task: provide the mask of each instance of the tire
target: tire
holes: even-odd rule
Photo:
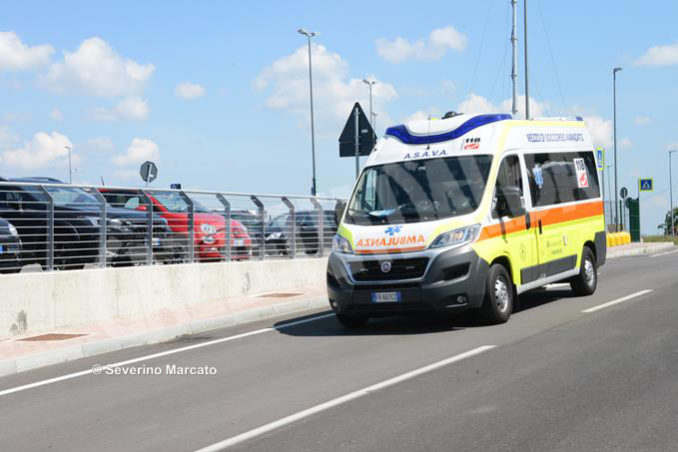
[[[514,305],[514,291],[512,282],[508,272],[504,266],[500,264],[493,264],[490,268],[487,276],[485,297],[481,309],[483,318],[488,322],[492,324],[497,324],[504,323],[510,318]]]
[[[357,315],[353,315],[341,314],[337,313],[336,316],[337,319],[342,326],[352,329],[361,327],[365,325],[368,321],[370,317],[363,315],[359,316]]]
[[[582,253],[580,268],[579,274],[570,280],[571,290],[578,296],[585,296],[593,294],[595,292],[597,285],[597,276],[595,255],[590,248],[584,246]]]

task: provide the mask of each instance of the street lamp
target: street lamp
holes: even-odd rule
[[[616,73],[623,69],[620,67],[615,67],[613,70],[613,123],[614,155],[615,191],[615,231],[618,224],[619,217],[618,196],[618,173],[617,150],[617,141],[616,118]]]
[[[614,165],[608,165],[607,164],[606,169],[608,173],[607,178],[607,192],[610,193],[610,178],[611,180],[610,173],[610,168],[614,168]],[[612,205],[611,205],[610,206],[610,219],[613,219],[613,214]],[[611,204],[612,202],[612,200],[610,196],[608,196],[608,202]]]
[[[68,150],[69,168],[69,184],[72,184],[72,167],[71,150],[71,146],[66,146],[64,147]]]
[[[363,78],[363,82],[367,84],[369,87],[369,102],[370,120],[370,124],[374,129],[374,116],[372,106],[372,93],[373,87],[377,82],[374,80],[371,81]]]
[[[669,160],[670,182],[670,188],[669,186],[670,194],[670,209],[671,227],[671,231],[672,239],[675,240],[675,228],[674,221],[673,200],[673,196],[672,173],[672,154],[678,152],[678,150],[669,150]]]
[[[311,193],[314,197],[317,193],[316,174],[315,145],[314,130],[314,121],[313,98],[312,68],[311,44],[311,40],[316,34],[315,32],[311,32],[304,29],[299,29],[297,32],[307,37],[308,43],[309,78],[310,104],[311,130],[312,158],[312,184]]]

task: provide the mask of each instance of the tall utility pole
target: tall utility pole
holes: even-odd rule
[[[70,146],[66,146],[64,147],[68,150],[69,170],[69,184],[72,184],[72,163],[71,152],[71,148]]]
[[[620,67],[615,67],[613,70],[613,131],[614,153],[614,175],[615,183],[614,181],[615,193],[615,231],[619,222],[619,214],[620,216],[618,201],[618,172],[617,149],[617,137],[616,114],[616,73],[623,69]]]
[[[372,101],[373,87],[377,82],[373,80],[371,81],[363,78],[363,82],[367,84],[369,87],[369,108],[370,120],[370,124],[374,129],[374,122],[373,105]]]
[[[314,130],[313,88],[312,77],[312,67],[311,44],[311,38],[315,36],[316,32],[310,32],[304,29],[299,29],[297,32],[307,37],[308,43],[309,78],[310,104],[311,130],[312,158],[312,183],[311,192],[312,196],[315,196],[317,192],[316,173],[315,145]]]
[[[512,33],[511,35],[512,53],[513,58],[511,75],[512,83],[512,114],[516,115],[518,111],[517,98],[517,76],[518,78],[517,69],[518,64],[517,31],[517,0],[510,0],[512,7]]]
[[[528,36],[527,13],[527,0],[524,0],[524,49],[525,81],[525,109],[526,119],[529,120],[530,119],[529,108],[529,89],[528,76],[529,72],[528,67]]]
[[[673,196],[672,173],[672,154],[678,152],[678,150],[669,150],[669,160],[670,182],[670,189],[669,187],[670,195],[670,207],[671,229],[671,236],[675,241],[675,230],[673,204]]]
[[[607,178],[607,182],[608,188],[607,186],[608,198],[608,202],[610,205],[610,213],[609,211],[610,216],[610,220],[614,221],[614,214],[612,208],[612,198],[610,194],[609,194],[611,190],[610,187],[610,181],[611,177],[610,173],[610,169],[614,167],[614,165],[607,165],[606,168],[608,173]]]

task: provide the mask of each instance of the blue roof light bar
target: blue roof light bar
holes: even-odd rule
[[[437,135],[430,135],[420,136],[411,134],[404,125],[393,126],[387,129],[386,135],[396,138],[406,144],[429,144],[438,143],[455,139],[460,137],[474,129],[495,122],[512,119],[511,114],[486,114],[475,116],[468,120],[452,131]]]

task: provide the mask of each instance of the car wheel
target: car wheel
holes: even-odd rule
[[[355,315],[341,314],[337,313],[336,316],[337,319],[341,325],[347,328],[358,328],[364,326],[369,321],[369,317],[365,315]]]
[[[506,322],[510,317],[513,310],[514,302],[514,295],[513,284],[508,272],[504,266],[500,264],[493,264],[488,271],[485,296],[481,310],[485,320],[492,324],[498,324]]]
[[[582,254],[579,274],[570,280],[570,284],[573,291],[577,296],[585,296],[593,294],[595,292],[597,285],[597,274],[595,257],[590,248],[584,247]]]

